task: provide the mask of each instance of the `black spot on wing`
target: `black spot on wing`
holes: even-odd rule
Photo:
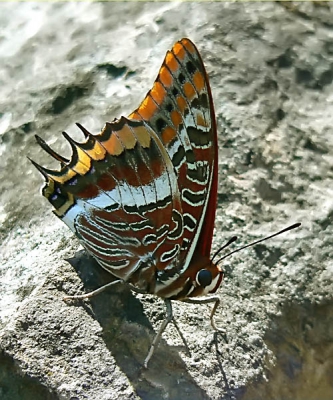
[[[186,64],[186,68],[188,72],[192,75],[197,71],[197,69],[194,64],[190,61],[187,61]]]

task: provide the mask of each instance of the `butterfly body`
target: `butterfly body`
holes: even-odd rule
[[[141,291],[167,299],[185,300],[215,292],[221,283],[223,274],[220,268],[211,261],[210,254],[217,199],[217,137],[213,103],[207,75],[199,52],[189,39],[181,39],[167,54],[152,88],[138,108],[127,117],[122,117],[106,124],[100,134],[94,135],[78,124],[86,138],[85,142],[77,143],[65,134],[72,148],[71,160],[67,160],[53,151],[41,138],[36,139],[47,152],[60,161],[61,167],[58,172],[35,165],[47,180],[42,192],[55,208],[54,213],[68,225],[86,249],[104,268],[122,281],[126,282]]]

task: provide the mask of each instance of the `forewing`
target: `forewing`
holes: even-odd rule
[[[210,252],[215,216],[217,192],[217,137],[213,103],[207,75],[201,58],[197,49],[189,39],[182,39],[173,46],[172,50],[168,52],[153,86],[137,110],[128,117],[137,120],[144,120],[157,133],[170,157],[176,173],[180,194],[184,225],[184,233],[179,256],[174,268],[179,274],[187,268],[195,249],[208,258]]]

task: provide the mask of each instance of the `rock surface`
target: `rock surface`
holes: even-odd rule
[[[0,4],[0,133],[1,309],[0,398],[6,400],[29,399],[268,399],[333,399],[333,263],[332,258],[333,172],[333,6],[329,3],[139,3],[116,3]],[[214,249],[236,234],[242,245],[300,220],[302,228],[243,251],[224,261],[226,278],[219,292],[223,305],[217,312],[217,322],[227,333],[214,338],[209,321],[209,306],[174,303],[174,313],[193,355],[187,356],[174,328],[168,327],[148,369],[143,371],[142,364],[152,339],[164,316],[164,305],[159,298],[134,294],[122,287],[116,287],[86,302],[66,304],[62,299],[65,294],[92,290],[110,278],[81,253],[69,264],[63,259],[73,257],[80,245],[67,228],[52,215],[50,206],[38,192],[42,180],[25,156],[51,167],[56,166],[35,143],[34,134],[40,135],[60,153],[69,155],[70,151],[60,133],[64,129],[75,138],[81,139],[73,123],[80,122],[90,131],[97,133],[104,123],[134,110],[152,85],[165,53],[175,41],[185,36],[191,38],[200,50],[209,75],[215,104],[219,137],[219,192]]]

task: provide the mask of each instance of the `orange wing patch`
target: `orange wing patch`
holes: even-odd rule
[[[144,148],[149,148],[151,141],[151,136],[148,130],[143,126],[140,126],[136,127],[132,127],[133,132],[141,146]]]
[[[186,98],[190,101],[192,101],[196,95],[196,94],[195,90],[193,86],[190,82],[186,82],[183,87]]]
[[[163,65],[160,71],[159,77],[162,84],[167,88],[168,88],[172,85],[173,79],[173,78],[169,70],[164,66]]]
[[[182,42],[183,46],[187,49],[186,50],[193,54],[196,54],[196,51],[193,45],[188,39],[184,38],[183,37]]]
[[[187,103],[185,99],[183,98],[185,97],[178,96],[177,99],[177,104],[178,108],[182,115],[183,113],[184,115],[184,112],[187,107]]]
[[[176,110],[174,110],[172,111],[170,116],[173,124],[177,129],[180,124],[181,124],[182,120],[181,114]]]
[[[147,96],[141,104],[137,111],[140,116],[145,120],[149,120],[154,115],[157,110],[157,105],[154,101],[150,96],[150,94],[147,95]]]
[[[94,145],[95,146],[91,149],[86,150],[86,152],[92,159],[97,161],[99,160],[103,160],[105,157],[106,151],[104,147],[97,141],[95,141]]]
[[[167,93],[163,86],[160,82],[156,81],[155,81],[154,85],[150,93],[150,94],[157,104],[160,105],[162,104],[167,94]]]
[[[117,135],[119,139],[127,150],[133,149],[135,146],[137,141],[133,133],[128,125],[124,125],[119,131],[116,131],[116,135]],[[112,134],[115,135],[115,133]]]
[[[172,52],[168,51],[165,59],[165,63],[168,68],[173,72],[175,73],[179,68],[179,64],[177,60]]]
[[[200,93],[203,89],[205,85],[204,80],[204,78],[200,71],[198,71],[194,74],[193,78],[193,81],[197,91]]]
[[[164,144],[165,145],[166,145],[172,142],[175,137],[177,136],[177,132],[172,128],[171,127],[167,127],[163,130],[162,135],[162,140]]]
[[[178,59],[183,60],[185,57],[185,53],[186,55],[184,48],[180,42],[177,42],[172,49]]]
[[[121,142],[118,137],[114,134],[111,134],[110,138],[107,140],[103,142],[103,145],[106,149],[108,153],[114,156],[120,155],[123,152],[124,148]],[[102,132],[103,135],[105,129]]]
[[[196,120],[198,126],[201,126],[206,128],[210,127],[207,124],[207,123],[204,118],[203,114],[201,112],[197,111]]]

